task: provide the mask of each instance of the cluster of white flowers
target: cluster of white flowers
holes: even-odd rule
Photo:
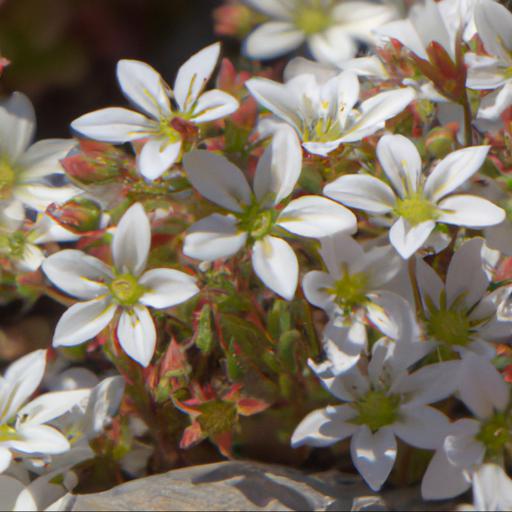
[[[121,108],[106,108],[82,116],[70,125],[79,136],[114,144],[132,143],[138,175],[149,188],[161,182],[168,192],[173,172],[187,181],[189,197],[197,192],[205,201],[207,215],[192,221],[183,238],[182,255],[198,262],[225,260],[241,253],[250,255],[253,271],[266,288],[290,302],[295,299],[300,281],[305,299],[325,313],[321,342],[324,359],[308,364],[335,404],[308,413],[292,435],[292,446],[324,447],[349,438],[353,464],[371,488],[377,492],[388,478],[397,458],[398,442],[434,453],[421,484],[425,499],[443,499],[459,495],[474,486],[475,506],[494,508],[511,504],[511,484],[507,479],[502,497],[489,494],[489,484],[507,478],[493,463],[503,464],[505,449],[512,441],[511,389],[495,366],[496,344],[511,340],[510,284],[494,279],[499,264],[512,250],[495,241],[492,229],[512,231],[504,206],[481,183],[487,179],[482,172],[492,147],[472,143],[492,125],[495,130],[503,128],[501,114],[512,105],[512,13],[492,0],[418,0],[405,16],[394,3],[344,0],[246,0],[270,19],[252,31],[244,45],[250,59],[269,59],[296,49],[305,41],[317,63],[299,58],[288,63],[283,84],[260,76],[247,80],[246,89],[261,108],[253,140],[264,147],[254,169],[198,143],[188,132],[206,134],[205,126],[226,119],[239,109],[239,99],[219,89],[205,90],[219,59],[220,44],[213,44],[193,56],[179,69],[172,89],[150,65],[132,60],[119,61],[117,75],[123,94],[141,113]],[[34,130],[34,111],[24,95],[16,93],[0,104],[0,252],[15,260],[21,271],[42,270],[50,283],[75,300],[54,329],[53,347],[80,345],[106,331],[135,362],[149,368],[157,351],[159,335],[154,311],[176,307],[201,293],[199,280],[188,270],[149,265],[153,228],[162,213],[137,200],[124,202],[122,209],[103,208],[111,255],[94,256],[73,248],[45,254],[36,244],[77,240],[79,235],[61,227],[45,213],[49,204],[92,195],[75,184],[54,180],[64,172],[58,161],[74,151],[75,140],[49,140],[30,145]],[[40,350],[15,362],[0,380],[0,505],[5,508],[39,508],[50,504],[35,488],[58,495],[65,487],[48,483],[57,474],[63,474],[89,453],[87,441],[99,433],[121,401],[122,383],[117,376],[90,388],[46,393],[26,403],[42,381],[46,354]],[[394,131],[397,116],[425,101],[437,106],[429,124],[458,122],[458,140],[437,159],[411,138]],[[360,42],[382,51],[391,38],[400,41],[402,49],[424,74],[397,78],[387,68],[381,52],[353,60]],[[312,162],[319,167],[326,184],[315,194],[299,192],[300,173]],[[43,467],[47,472],[34,481],[19,476],[20,467]],[[337,173],[335,163],[348,155],[360,165]],[[449,398],[464,412],[451,422]],[[362,145],[370,137],[376,150],[368,159]],[[492,91],[479,101],[469,99],[481,90]],[[478,35],[486,55],[469,42]],[[439,84],[438,68],[446,69],[447,79]],[[24,222],[35,212],[39,218],[27,228]],[[450,258],[444,265],[438,264],[444,254]]]

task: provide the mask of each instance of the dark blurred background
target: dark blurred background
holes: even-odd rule
[[[140,59],[152,65],[172,84],[177,69],[191,54],[214,41],[212,11],[221,4],[221,0],[0,0],[0,54],[13,62],[0,79],[0,92],[4,94],[17,90],[26,93],[35,104],[38,121],[37,138],[69,136],[69,123],[78,116],[101,107],[127,105],[118,89],[115,77],[116,62],[122,58]]]

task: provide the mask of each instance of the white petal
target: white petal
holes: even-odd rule
[[[308,44],[312,54],[317,61],[324,63],[337,64],[356,55],[358,46],[350,35],[343,28],[334,26],[326,31],[314,34],[308,39]]]
[[[191,276],[179,270],[159,268],[146,271],[139,280],[139,284],[146,289],[145,293],[139,298],[141,303],[158,309],[170,307],[177,305],[188,300],[199,292],[195,279]]]
[[[33,137],[35,129],[35,111],[29,99],[23,94],[19,92],[15,92],[6,100],[0,102],[0,153],[11,163],[15,163],[28,147]]]
[[[226,117],[238,110],[239,106],[238,100],[231,95],[218,89],[214,89],[206,92],[199,97],[193,111],[191,121],[198,124],[209,122]]]
[[[304,33],[295,28],[293,24],[285,21],[270,21],[261,25],[252,32],[245,40],[243,52],[251,59],[263,59],[261,60],[271,59],[285,54],[300,46],[304,42],[305,38]]]
[[[127,355],[146,368],[151,361],[156,347],[156,331],[154,322],[147,308],[141,305],[137,305],[130,309],[123,311],[119,320],[117,331],[117,335],[121,346]]]
[[[189,230],[184,241],[183,252],[186,256],[197,259],[207,261],[212,261],[221,258],[226,258],[231,256],[239,251],[244,246],[247,239],[247,233],[238,230],[238,221],[235,217],[222,215],[215,213],[195,223]]]
[[[424,191],[425,195],[433,202],[437,202],[443,197],[452,192],[466,181],[478,171],[484,162],[489,150],[490,146],[475,146],[465,148],[451,153],[441,160],[426,180]]]
[[[356,123],[348,130],[347,134],[340,138],[340,142],[355,142],[374,133],[383,127],[384,122],[399,114],[415,99],[416,95],[415,91],[408,87],[382,92],[364,101],[360,107],[362,114]]]
[[[81,135],[94,140],[119,144],[138,139],[143,138],[156,130],[157,126],[155,122],[141,114],[122,108],[115,107],[98,110],[84,115],[75,120],[71,124],[71,128]]]
[[[265,78],[253,78],[247,81],[245,85],[251,94],[259,103],[278,117],[299,131],[302,123],[299,116],[300,110],[300,104],[297,97],[289,91],[286,85],[281,84]]]
[[[56,187],[49,186],[38,183],[20,183],[14,187],[13,192],[14,198],[24,203],[28,207],[43,213],[49,205],[53,203],[61,203],[66,201],[77,195],[81,190],[71,185]]]
[[[90,301],[79,303],[72,306],[62,315],[56,327],[53,339],[53,347],[66,346],[72,346],[77,345],[91,339],[101,332],[111,322],[116,310],[116,305],[112,303],[109,297],[99,297]]]
[[[56,286],[68,294],[81,299],[91,299],[103,295],[107,292],[106,281],[112,278],[113,275],[110,267],[97,258],[86,254],[81,251],[75,250],[62,250],[48,257],[44,262],[42,268],[46,275],[52,282]]]
[[[163,117],[168,117],[171,112],[170,102],[164,86],[163,79],[157,71],[146,63],[140,61],[123,59],[118,62],[117,67],[117,78],[122,91],[126,98],[138,108],[151,117],[157,120]]]
[[[512,29],[511,31],[512,16],[509,10],[504,6],[496,2],[485,1],[478,4],[475,8],[475,20],[479,35],[488,53],[498,56],[503,62],[509,65],[512,59],[509,52],[512,48]]]
[[[351,446],[351,454],[354,465],[363,478],[373,491],[378,491],[387,479],[395,462],[397,449],[395,437],[391,428],[387,427],[382,428],[373,434],[366,425],[362,425],[352,437]]]
[[[174,86],[174,94],[177,102],[182,112],[188,112],[194,104],[206,86],[213,72],[219,58],[221,48],[220,43],[215,43],[203,49],[192,56],[182,65],[178,71]]]
[[[394,393],[408,394],[409,396],[407,403],[408,407],[425,405],[437,402],[446,398],[456,391],[459,385],[461,365],[459,360],[442,362],[425,366],[397,382],[392,388]]]
[[[444,289],[444,285],[442,280],[434,269],[420,258],[418,256],[416,263],[416,276],[419,287],[425,306],[427,296],[439,310],[440,307],[440,298],[441,294]]]
[[[302,236],[319,238],[332,235],[339,232],[354,234],[357,230],[357,220],[355,216],[351,211],[335,202],[320,196],[303,196],[290,202],[280,214],[277,220],[277,224],[287,230],[295,234]]]
[[[182,145],[181,141],[173,143],[167,143],[167,141],[162,139],[150,139],[145,143],[137,160],[137,166],[140,173],[149,180],[153,180],[157,179],[178,160]]]
[[[293,250],[288,243],[278,238],[268,236],[263,239],[255,243],[252,252],[252,263],[255,272],[265,285],[273,291],[287,300],[291,300],[294,296],[298,281],[298,263],[297,258]]]
[[[379,141],[377,145],[377,155],[384,171],[395,189],[402,198],[408,193],[410,194],[416,192],[422,169],[421,158],[415,145],[408,139],[401,135],[384,135]]]
[[[497,225],[505,220],[505,211],[487,200],[473,195],[456,195],[443,199],[438,206],[443,212],[437,221],[445,223],[476,228]]]
[[[249,205],[251,201],[251,190],[245,177],[241,171],[225,157],[203,150],[195,150],[186,154],[182,160],[189,180],[199,193],[209,200],[231,211],[240,212],[244,209],[241,205]]]
[[[26,453],[59,454],[68,451],[70,447],[69,443],[65,436],[56,429],[47,425],[29,424],[26,425],[22,423],[17,429],[17,434],[21,436],[22,440],[10,442],[12,449]]]
[[[414,226],[409,225],[407,221],[404,218],[400,217],[393,225],[390,230],[389,235],[390,242],[404,260],[411,257],[417,250],[421,248],[432,232],[435,226],[435,221],[426,221]]]
[[[482,424],[474,420],[468,419],[462,419],[452,425],[452,430],[458,429],[458,432],[446,436],[443,443],[443,448],[450,463],[462,469],[471,469],[482,463],[485,455],[486,449],[485,445],[476,439]]]
[[[34,272],[40,267],[43,262],[45,258],[43,251],[33,244],[26,242],[23,248],[23,252],[20,258],[16,262],[16,267],[23,272]]]
[[[63,391],[50,392],[39,396],[27,404],[18,412],[18,416],[22,419],[22,426],[31,425],[29,426],[44,424],[61,416],[88,398],[90,394],[90,390],[86,389]]]
[[[271,142],[259,160],[254,179],[254,191],[257,199],[263,205],[276,205],[292,193],[299,178],[302,168],[302,149],[295,131],[287,125],[283,125],[278,128]]]
[[[136,276],[140,275],[145,268],[151,244],[151,228],[149,220],[143,206],[139,203],[135,203],[126,211],[120,220],[112,239],[112,257],[117,270],[122,273],[130,273]]]
[[[249,5],[251,8],[255,9],[268,16],[274,18],[282,19],[286,19],[290,18],[292,14],[292,10],[289,3],[285,0],[245,0],[245,3]]]
[[[391,211],[395,203],[396,199],[395,195],[390,187],[380,180],[372,176],[362,175],[346,175],[339,178],[324,187],[323,194],[344,204],[351,207],[365,210],[371,213],[385,214]]]
[[[473,474],[473,497],[475,506],[475,510],[512,510],[512,482],[503,468],[495,464],[484,464]]]
[[[343,233],[339,233],[334,235],[322,238],[319,252],[329,272],[333,278],[337,279],[342,277],[342,267],[345,263],[350,273],[360,272],[361,264],[365,258],[365,254],[362,246],[351,237]]]
[[[332,293],[327,290],[333,288],[335,284],[333,278],[327,273],[319,271],[310,271],[303,277],[302,285],[305,297],[312,304],[326,310],[331,310],[334,306]]]
[[[47,139],[35,143],[21,156],[18,162],[20,166],[20,171],[18,175],[18,179],[24,182],[32,180],[37,180],[53,174],[63,174],[64,170],[59,161],[66,157],[71,150],[77,145],[75,139]]]
[[[423,59],[428,59],[425,49],[425,47],[410,19],[404,19],[402,20],[392,21],[377,29],[376,31],[379,35],[391,38],[396,39],[407,48]]]
[[[441,412],[429,406],[422,406],[412,408],[402,407],[400,413],[400,419],[393,425],[393,429],[396,435],[408,444],[418,448],[430,450],[440,448],[443,440],[447,433],[450,423],[448,418]]]
[[[423,499],[428,500],[439,500],[451,498],[459,495],[468,490],[471,486],[471,482],[464,471],[449,462],[443,449],[438,449],[434,455],[423,477],[421,488]]]
[[[479,418],[489,418],[496,411],[504,411],[508,403],[510,394],[509,389],[503,378],[491,362],[484,358],[468,352],[463,359],[461,367],[461,375],[459,385],[459,390],[460,398],[471,411]]]
[[[319,447],[329,446],[350,436],[358,429],[357,425],[347,422],[355,417],[356,413],[355,409],[347,405],[335,407],[331,407],[314,411],[307,415],[296,428],[292,436],[291,443],[292,447],[296,447],[304,445]]]
[[[478,119],[493,121],[499,120],[501,114],[512,104],[512,82],[509,81],[500,89],[484,97],[480,104],[480,107],[478,113]]]
[[[446,279],[446,291],[448,308],[461,294],[468,310],[483,298],[489,285],[490,281],[483,267],[484,264],[482,255],[484,240],[481,238],[473,238],[465,243],[456,251],[451,260],[449,266]],[[471,279],[467,278],[471,275]]]
[[[45,371],[46,363],[46,350],[38,350],[20,358],[9,366],[4,375],[6,387],[6,394],[2,398],[2,402],[0,402],[0,423],[4,423],[13,418],[17,411],[39,387]],[[0,387],[0,396],[2,396],[2,387]]]

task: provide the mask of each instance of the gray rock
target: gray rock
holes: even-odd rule
[[[60,510],[85,511],[93,510],[102,511],[118,510],[181,511],[209,510],[230,511],[281,511],[296,510],[303,511],[442,510],[455,509],[453,503],[423,504],[416,488],[373,494],[358,477],[333,471],[318,474],[308,475],[292,468],[241,461],[230,461],[186,468],[129,482],[102,493],[75,496],[69,495],[60,503]]]

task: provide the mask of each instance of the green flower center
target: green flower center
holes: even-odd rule
[[[0,425],[0,442],[4,442],[18,440],[21,438],[13,427],[3,424],[5,425]]]
[[[295,15],[295,26],[307,35],[311,35],[323,32],[332,25],[332,19],[329,12],[328,12],[320,5],[305,5],[299,7]]]
[[[466,312],[451,310],[439,310],[434,313],[429,320],[427,327],[427,333],[439,341],[451,346],[454,345],[466,346],[469,342],[471,338],[471,327]]]
[[[139,285],[136,278],[130,274],[123,274],[118,276],[110,283],[109,287],[112,294],[119,304],[126,306],[132,306],[136,304],[145,291],[143,287]]]
[[[509,441],[511,436],[510,433],[511,426],[507,420],[505,413],[497,413],[482,425],[480,430],[476,437],[476,439],[484,444],[486,448],[486,454],[489,456],[499,456],[502,452],[505,446]]]
[[[397,216],[402,217],[407,220],[410,225],[414,226],[429,220],[435,220],[439,215],[438,208],[419,194],[414,195],[403,199],[398,200],[395,206],[394,211]]]
[[[360,273],[350,274],[346,268],[344,268],[342,278],[336,281],[333,288],[326,291],[335,296],[336,303],[345,311],[347,311],[366,302],[366,294],[368,282],[368,276],[364,273]]]
[[[352,422],[358,425],[366,425],[374,432],[388,425],[395,423],[399,416],[400,396],[396,395],[387,395],[384,391],[371,390],[364,397],[351,405],[357,410],[358,416]]]
[[[259,204],[255,202],[249,206],[242,213],[238,215],[239,221],[239,226],[240,230],[247,232],[253,240],[261,240],[271,233],[277,217],[277,212],[272,209],[261,210]]]
[[[16,174],[13,168],[6,160],[0,162],[0,200],[10,199],[13,187],[15,183]]]
[[[167,139],[170,144],[177,142],[181,140],[181,136],[177,130],[173,127],[171,123],[172,119],[161,119],[159,128],[158,132],[163,138]]]

